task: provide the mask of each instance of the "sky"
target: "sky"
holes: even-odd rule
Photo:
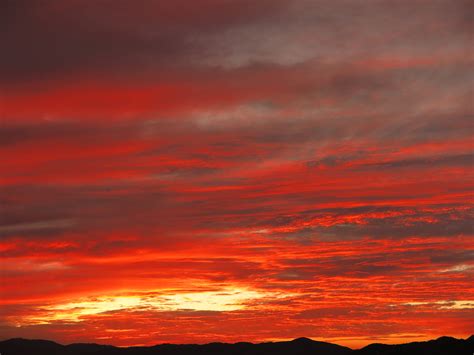
[[[95,342],[121,346],[158,344],[285,340],[303,336],[358,348],[372,342],[398,343],[444,336],[467,337],[474,331],[473,147],[473,110],[472,1],[454,0],[170,0],[5,0],[0,11],[0,115],[1,186],[0,191],[0,339],[16,337],[51,339],[62,343]]]

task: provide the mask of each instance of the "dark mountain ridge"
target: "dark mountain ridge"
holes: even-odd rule
[[[232,344],[224,343],[211,343],[202,345],[190,344],[163,344],[147,347],[134,347],[122,348],[106,345],[80,343],[67,345],[63,345],[47,340],[33,340],[17,338],[0,342],[0,355],[143,355],[191,355],[198,354],[215,355],[219,354],[234,355],[266,355],[270,354],[301,355],[343,355],[347,354],[356,355],[436,355],[474,355],[474,335],[466,339],[458,339],[450,337],[441,337],[437,339],[423,342],[415,342],[403,344],[391,345],[374,343],[357,350],[331,343],[316,341],[306,338],[300,338],[290,341],[256,343],[241,342]]]

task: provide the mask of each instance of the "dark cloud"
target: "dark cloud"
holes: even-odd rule
[[[373,56],[375,52],[397,54],[411,48],[422,54],[438,50],[449,44],[449,50],[459,48],[468,36],[467,2],[434,1],[429,4],[422,2],[400,2],[396,4],[385,1],[375,4],[300,0],[290,3],[286,1],[225,1],[207,0],[192,5],[185,1],[140,0],[132,5],[127,1],[100,0],[86,5],[79,1],[7,1],[2,12],[2,38],[3,54],[0,64],[2,79],[11,82],[24,82],[82,75],[91,78],[142,74],[159,73],[155,78],[177,68],[182,71],[200,65],[229,66],[261,62],[296,63],[316,57],[341,59],[350,56]],[[365,96],[359,88],[372,82],[371,78],[359,73],[357,81],[336,77],[327,92],[338,89],[351,95],[356,91]],[[301,36],[300,41],[290,41],[294,36]],[[283,44],[289,47],[284,51],[279,50]],[[382,81],[376,80],[375,85],[381,85]]]
[[[315,214],[310,217],[300,217],[299,220],[303,226],[307,220],[316,219],[313,226],[305,226],[294,231],[280,234],[284,237],[296,240],[300,239],[309,242],[312,240],[350,240],[362,238],[374,238],[378,239],[393,238],[400,239],[414,236],[421,237],[429,237],[440,236],[444,237],[464,235],[471,235],[473,231],[472,220],[472,210],[454,210],[444,212],[438,212],[431,210],[425,212],[413,213],[413,211],[405,211],[395,216],[388,215],[376,218],[364,217],[364,214],[349,214],[346,216],[356,216],[357,222],[353,222],[348,218],[344,218],[344,214],[338,214],[333,217],[334,222],[327,226],[318,225],[317,219],[319,214]],[[377,208],[370,211],[376,215]],[[320,218],[325,215],[319,215]]]
[[[474,161],[474,154],[459,154],[461,155],[445,156],[431,156],[420,158],[416,158],[403,160],[399,160],[369,164],[364,167],[369,168],[382,169],[385,168],[410,168],[419,167],[417,168],[427,167],[450,166],[471,166]]]
[[[4,80],[17,81],[29,81],[54,77],[75,76],[79,74],[93,77],[100,73],[119,74],[149,67],[156,70],[159,66],[170,67],[191,63],[191,57],[205,54],[206,48],[204,44],[198,44],[192,39],[204,33],[224,30],[230,27],[247,23],[271,16],[271,12],[281,7],[282,1],[262,1],[257,3],[249,1],[226,1],[204,0],[197,6],[184,1],[141,0],[132,6],[128,1],[115,1],[101,0],[85,5],[79,1],[64,2],[53,0],[7,2],[2,17],[3,29],[1,38],[4,54],[0,62],[1,73]]]

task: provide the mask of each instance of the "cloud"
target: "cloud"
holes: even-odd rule
[[[0,139],[2,166],[0,197],[1,311],[5,319],[1,335],[56,339],[63,342],[92,341],[129,345],[163,342],[258,341],[305,336],[360,345],[375,339],[399,342],[412,337],[420,340],[446,334],[463,337],[473,328],[467,302],[473,299],[472,287],[472,65],[465,54],[470,42],[469,1],[291,1],[203,0],[199,2],[144,0],[138,2],[99,0],[85,4],[80,1],[23,1],[7,2],[2,17],[0,72],[2,96]],[[245,290],[237,298],[230,290]],[[71,317],[72,308],[84,313]]]

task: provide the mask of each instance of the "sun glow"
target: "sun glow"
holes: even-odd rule
[[[156,308],[164,308],[167,310],[182,310],[184,309],[206,311],[232,311],[241,309],[246,307],[245,303],[252,300],[264,297],[264,293],[242,289],[226,289],[218,292],[214,291],[174,294],[172,295],[160,296],[155,300],[153,300],[149,303]]]
[[[238,288],[225,288],[218,291],[186,292],[182,293],[176,292],[172,293],[161,290],[142,294],[129,295],[105,296],[82,299],[73,302],[63,303],[44,307],[40,310],[43,312],[40,316],[30,317],[26,323],[31,324],[44,324],[54,321],[78,322],[90,315],[102,314],[110,312],[129,310],[178,311],[188,310],[189,311],[215,311],[219,312],[230,311],[234,311],[246,308],[250,302],[264,297],[274,296],[267,293]]]

